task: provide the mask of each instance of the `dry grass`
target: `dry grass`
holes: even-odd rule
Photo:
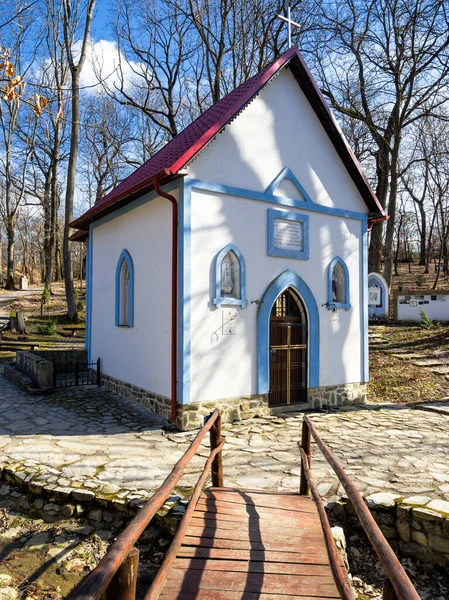
[[[368,401],[375,403],[391,402],[401,404],[406,404],[434,400],[441,400],[449,395],[449,383],[443,375],[436,375],[428,368],[413,365],[410,361],[398,359],[381,350],[370,350],[370,382],[368,386]],[[402,349],[425,356],[442,356],[449,355],[449,326],[445,326],[429,331],[415,325],[406,325],[400,326],[393,325],[375,328],[387,340]]]
[[[11,311],[24,310],[26,322],[26,335],[18,335],[8,331],[4,332],[2,339],[6,341],[24,341],[38,344],[41,349],[62,349],[80,345],[84,343],[85,311],[79,312],[80,322],[74,338],[66,328],[73,326],[68,319],[66,313],[66,305],[64,283],[53,283],[50,304],[42,309],[41,300],[42,291],[38,290],[35,294],[24,296],[20,299],[0,303],[0,313],[7,314]],[[47,326],[53,322],[55,323],[55,332],[49,336],[38,332],[43,326]],[[15,352],[7,351],[0,351],[0,358],[11,359],[15,358]],[[84,292],[79,296],[84,303]]]

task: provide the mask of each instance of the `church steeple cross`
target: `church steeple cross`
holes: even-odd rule
[[[288,23],[288,45],[289,49],[292,45],[291,38],[291,29],[292,25],[299,28],[301,27],[301,25],[291,19],[291,13],[290,6],[288,6],[287,9],[287,17],[286,17],[282,15],[278,15],[278,18]]]

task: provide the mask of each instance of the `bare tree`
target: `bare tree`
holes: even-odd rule
[[[63,28],[65,48],[71,77],[71,126],[70,149],[67,174],[67,183],[65,203],[65,223],[63,247],[64,276],[68,315],[71,320],[78,321],[77,307],[74,290],[70,237],[71,231],[69,225],[73,220],[73,210],[78,150],[80,118],[80,76],[85,62],[95,4],[96,0],[88,0],[85,10],[84,23],[81,36],[81,48],[79,53],[74,51],[75,36],[78,30],[82,7],[80,3],[69,0],[62,0],[63,8]]]
[[[340,114],[362,122],[372,137],[376,193],[383,207],[387,208],[390,218],[387,224],[385,240],[385,277],[390,283],[392,270],[392,254],[399,175],[399,163],[401,143],[407,128],[422,117],[432,114],[447,98],[445,91],[449,77],[449,28],[447,4],[438,0],[336,0],[321,3],[313,39],[309,37],[311,54],[325,94]],[[369,270],[379,270],[382,252],[382,223],[373,225],[369,255]]]
[[[20,15],[14,20],[11,26],[0,31],[0,45],[9,48],[6,58],[2,61],[2,66],[6,65],[6,71],[0,81],[1,92],[0,103],[0,134],[3,147],[3,153],[0,157],[0,165],[1,173],[4,179],[0,210],[6,233],[7,241],[7,272],[5,288],[14,290],[15,254],[15,228],[17,213],[25,195],[27,170],[34,143],[37,120],[37,116],[32,107],[22,99],[25,87],[24,77],[33,63],[38,39],[35,48],[31,47],[30,58],[26,62],[22,59],[25,52],[25,44],[31,42],[26,38],[33,24],[32,15],[26,12],[24,16]],[[25,137],[21,139],[20,132],[26,131]]]

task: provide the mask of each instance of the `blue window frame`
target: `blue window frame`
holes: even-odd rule
[[[219,308],[223,305],[239,305],[244,309],[248,304],[246,296],[246,269],[244,257],[235,245],[231,243],[222,249],[215,258],[215,280],[214,284],[215,290],[215,296],[213,299],[213,304]]]
[[[115,288],[115,325],[121,327],[134,327],[134,268],[132,258],[128,251],[124,249],[119,258],[116,269]]]
[[[272,256],[293,258],[309,260],[309,216],[289,211],[274,209],[268,209],[268,255]]]
[[[328,267],[328,297],[327,306],[329,310],[337,309],[341,308],[347,310],[351,309],[350,298],[350,290],[349,271],[346,264],[343,259],[337,256],[331,262]]]

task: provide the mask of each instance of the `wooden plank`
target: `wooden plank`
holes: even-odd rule
[[[238,540],[245,540],[253,542],[276,542],[282,545],[286,539],[285,533],[279,533],[273,525],[270,529],[263,528],[259,531],[249,531],[243,527],[239,529],[224,529],[217,527],[208,528],[193,526],[189,526],[185,535],[197,537],[205,537],[217,539]],[[317,532],[293,529],[288,537],[288,542],[292,544],[310,543],[317,539]]]
[[[281,546],[278,541],[271,542],[269,541],[262,542],[254,541],[232,540],[208,538],[204,537],[186,535],[184,541],[184,545],[199,546],[206,548],[223,548],[241,550],[271,550],[283,552],[294,552],[300,550],[300,544],[285,541]],[[324,540],[314,541],[314,547],[307,546],[307,552],[311,554],[327,556]]]
[[[329,576],[330,571],[328,565],[322,565],[298,563],[285,563],[273,562],[213,559],[187,558],[177,558],[172,569],[208,570],[234,572],[233,571],[243,572],[272,573],[295,575],[322,576]]]
[[[329,561],[328,556],[314,553],[310,553],[308,548],[304,548],[289,552],[275,550],[261,551],[249,549],[235,549],[182,546],[178,553],[178,557],[206,558],[215,559],[274,562],[287,563],[306,564],[329,565]]]
[[[196,591],[186,590],[173,590],[168,592],[163,589],[159,598],[166,600],[288,600],[297,596],[295,595],[291,596],[282,594],[264,594],[245,592],[234,592],[215,590],[200,590]],[[306,596],[301,596],[301,600],[336,600],[340,598],[339,596],[330,597]]]
[[[261,518],[277,519],[281,518],[286,519],[298,517],[309,513],[306,512],[284,510],[279,508],[255,507],[254,506],[232,503],[218,501],[208,502],[200,498],[197,504],[196,510],[201,510],[205,512],[219,512],[223,514],[227,514],[253,516],[258,516]]]
[[[291,534],[295,527],[299,528],[303,531],[311,531],[317,533],[321,532],[321,525],[315,520],[300,520],[296,523],[278,522],[273,523],[269,520],[261,520],[257,518],[253,518],[236,520],[229,520],[227,515],[221,515],[220,513],[212,514],[203,517],[204,513],[194,513],[190,525],[205,528],[217,528],[233,530],[240,528],[250,531],[267,531],[274,530],[287,537]]]
[[[165,588],[168,592],[171,589],[189,590],[206,589],[274,594],[306,595],[311,596],[320,596],[334,598],[339,596],[332,576],[318,578],[313,576],[285,575],[262,573],[244,573],[234,572],[230,573],[209,571],[196,572],[190,571],[173,570],[169,573]]]
[[[207,503],[214,503],[214,501],[227,502],[229,503],[260,508],[277,508],[285,511],[306,512],[316,513],[316,508],[309,498],[298,496],[281,496],[277,494],[267,495],[258,495],[253,493],[249,494],[241,493],[231,493],[220,491],[205,491],[202,496]]]

